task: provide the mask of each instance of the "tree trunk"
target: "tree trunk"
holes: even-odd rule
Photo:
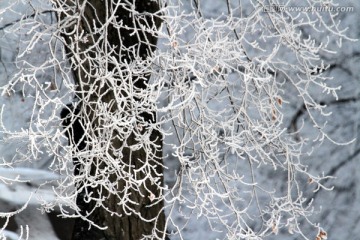
[[[159,17],[154,17],[159,10],[159,6],[155,1],[147,0],[112,1],[108,0],[56,0],[56,7],[61,10],[58,17],[61,34],[67,49],[67,54],[73,69],[77,89],[76,93],[79,103],[81,123],[84,136],[73,136],[86,142],[86,147],[74,151],[91,152],[95,153],[75,158],[80,165],[77,186],[78,192],[77,201],[78,213],[84,217],[76,219],[73,235],[73,240],[110,239],[132,240],[145,239],[162,239],[165,235],[165,220],[162,197],[163,170],[162,159],[162,137],[155,127],[156,116],[151,105],[137,106],[146,103],[141,92],[146,91],[150,73],[142,71],[133,72],[132,69],[145,67],[139,63],[146,64],[146,60],[156,48],[157,37],[155,33],[161,22]],[[136,119],[131,130],[128,125],[122,129],[114,122],[121,118]],[[101,144],[104,138],[109,144],[102,153],[97,153],[94,144]],[[103,230],[92,226],[89,230],[90,222],[107,229]],[[143,142],[138,135],[148,136],[148,141]],[[131,69],[126,66],[130,64],[134,64]]]

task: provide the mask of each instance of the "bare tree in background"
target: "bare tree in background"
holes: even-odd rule
[[[22,139],[27,146],[19,149],[16,162],[36,161],[46,156],[52,159],[49,169],[64,176],[54,188],[58,198],[51,202],[42,202],[43,209],[49,211],[58,205],[64,217],[77,218],[72,239],[166,239],[166,229],[171,236],[183,239],[184,229],[196,223],[196,219],[204,219],[210,229],[223,239],[263,239],[284,229],[305,239],[326,239],[326,231],[318,224],[311,221],[311,201],[302,192],[310,184],[313,190],[331,189],[323,184],[329,177],[311,172],[302,161],[305,147],[314,142],[335,141],[329,137],[320,118],[329,115],[316,97],[319,91],[336,98],[339,87],[326,84],[332,78],[324,74],[329,67],[320,56],[331,56],[337,47],[332,41],[350,40],[336,21],[336,14],[330,11],[308,11],[304,8],[322,7],[318,1],[307,1],[301,10],[287,11],[273,6],[290,6],[297,3],[291,0],[278,3],[271,1],[192,1],[170,0],[166,1],[114,0],[52,0],[47,3],[32,0],[27,4],[16,2],[6,5],[1,13],[20,12],[17,19],[2,27],[7,33],[18,34],[19,42],[9,83],[3,89],[3,94],[11,96],[20,87],[33,99],[28,128],[17,131],[7,130],[3,123],[2,128],[8,139]],[[312,124],[311,130],[298,126],[297,119],[290,123],[284,116],[286,107],[290,102],[284,86],[296,96],[296,100],[301,103],[301,114],[307,113]],[[176,171],[168,171],[173,180],[164,186],[164,164],[171,169],[176,166]],[[219,12],[205,12],[209,4],[218,4]],[[265,172],[273,172],[273,179],[264,180],[261,175]],[[301,228],[304,223],[312,227],[312,232],[304,233]],[[330,33],[331,41],[324,37],[324,32]],[[42,57],[34,58],[35,52],[42,52]],[[327,7],[336,6],[329,0]],[[6,165],[11,166],[15,162],[7,161]],[[279,183],[285,175],[286,182]]]

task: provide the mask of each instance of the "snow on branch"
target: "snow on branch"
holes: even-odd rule
[[[300,3],[291,0],[277,1],[203,1],[159,0],[159,10],[151,11],[136,1],[51,0],[45,4],[35,0],[31,5],[17,1],[0,12],[0,18],[5,19],[13,14],[21,17],[0,26],[2,39],[16,42],[17,50],[10,54],[14,62],[8,64],[10,81],[2,88],[3,95],[11,96],[19,92],[25,97],[31,99],[26,113],[29,117],[26,128],[14,130],[7,127],[8,121],[2,117],[2,134],[9,140],[23,141],[14,162],[40,161],[44,156],[51,159],[49,169],[63,176],[54,190],[59,200],[53,201],[61,207],[64,216],[80,218],[101,229],[108,226],[97,223],[91,214],[99,209],[107,211],[109,215],[120,218],[135,215],[143,221],[160,223],[163,209],[166,214],[165,225],[171,235],[178,235],[183,238],[183,230],[196,219],[203,219],[216,235],[226,239],[261,239],[285,229],[306,239],[325,231],[311,221],[312,208],[302,190],[309,187],[331,189],[323,184],[329,176],[312,175],[303,161],[305,145],[330,139],[325,129],[325,124],[317,117],[331,114],[317,100],[317,94],[331,95],[336,99],[340,86],[328,85],[332,78],[325,74],[330,65],[321,58],[321,54],[333,54],[338,49],[334,41],[350,40],[332,12],[280,11],[267,11],[274,5],[289,6]],[[301,103],[301,114],[307,113],[313,126],[310,136],[295,125],[293,133],[284,117],[285,106],[295,99]],[[173,185],[164,185],[163,169],[178,167]],[[161,206],[161,211],[156,216],[146,217],[139,208],[146,201],[148,207]],[[305,222],[315,229],[309,236],[302,232],[301,223]],[[163,229],[149,233],[147,239],[162,239]],[[79,206],[79,195],[85,203],[95,203],[85,212]],[[309,7],[315,7],[324,3],[311,0],[300,4]],[[117,207],[109,207],[110,196],[115,196]],[[287,91],[295,92],[294,98],[287,98]],[[73,208],[75,213],[68,214],[67,207]],[[2,113],[9,111],[9,106],[3,106]],[[119,10],[126,11],[128,15],[119,15]],[[265,172],[275,179],[266,179]],[[336,6],[332,1],[325,1],[329,5]],[[311,185],[307,183],[305,179],[311,179]]]

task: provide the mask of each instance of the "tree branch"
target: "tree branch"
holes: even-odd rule
[[[38,15],[46,14],[50,13],[54,13],[54,11],[52,10],[47,10],[40,12],[36,12],[30,15],[26,15],[25,17],[15,20],[12,22],[6,24],[1,27],[0,26],[0,31],[1,31],[18,23],[21,21],[32,18],[36,17]]]

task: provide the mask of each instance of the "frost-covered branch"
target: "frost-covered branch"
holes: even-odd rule
[[[136,221],[152,223],[152,228],[142,235],[143,239],[165,239],[166,231],[183,239],[183,230],[196,219],[205,219],[211,229],[224,239],[261,239],[285,229],[308,239],[325,232],[318,224],[311,221],[312,208],[302,190],[310,185],[316,190],[332,188],[323,184],[329,176],[312,173],[303,161],[306,147],[313,142],[333,141],[327,133],[323,119],[331,114],[317,97],[319,92],[337,100],[340,87],[329,84],[332,77],[324,73],[330,66],[321,56],[334,54],[338,48],[332,41],[353,40],[345,35],[333,12],[265,11],[272,5],[290,6],[298,3],[294,1],[219,1],[215,3],[218,9],[211,11],[208,1],[184,1],[178,0],[148,1],[149,5],[137,1],[53,0],[45,4],[35,1],[30,6],[24,5],[23,17],[6,24],[0,31],[13,34],[18,45],[10,81],[3,89],[3,94],[10,96],[19,91],[31,99],[28,127],[13,132],[2,122],[3,133],[8,139],[21,140],[27,145],[19,150],[17,161],[37,161],[46,155],[52,159],[49,169],[65,176],[54,190],[61,201],[57,201],[64,216],[79,218],[102,231],[110,225],[110,219],[119,224],[127,217],[136,217]],[[298,103],[299,109],[287,123],[284,116],[286,107],[295,99]],[[298,119],[306,113],[313,127],[311,134],[298,127]],[[170,168],[167,174],[175,174],[173,185],[164,185],[163,171]],[[310,0],[300,4],[309,7],[323,5],[320,1]],[[303,233],[301,225],[305,222],[314,228],[312,233]],[[156,208],[156,214],[146,215],[146,208]],[[47,11],[56,13],[57,22],[50,17]],[[16,4],[6,8],[2,15],[15,8]],[[26,14],[26,9],[36,9],[35,13]],[[269,171],[272,180],[262,176]],[[174,165],[178,165],[177,172],[170,172]],[[333,1],[327,1],[328,5],[336,6]],[[287,91],[295,93],[290,98]],[[69,206],[75,213],[67,212]]]

